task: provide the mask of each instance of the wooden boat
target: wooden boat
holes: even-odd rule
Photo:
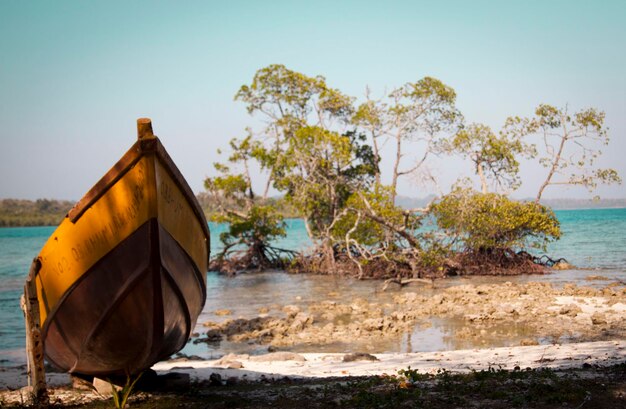
[[[157,137],[153,135],[150,119],[139,119],[138,124],[138,141],[71,210],[43,247],[31,270],[29,279],[36,287],[43,344],[46,357],[50,363],[68,372],[99,376],[121,374],[134,375],[183,348],[189,338],[206,300],[206,277],[210,242],[208,226],[203,213],[193,193]]]

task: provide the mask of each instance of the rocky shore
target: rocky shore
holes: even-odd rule
[[[211,321],[203,323],[206,332],[197,336],[193,342],[217,344],[225,339],[229,342],[266,345],[269,351],[283,350],[308,351],[308,346],[345,346],[345,352],[382,352],[374,350],[383,341],[411,343],[411,335],[431,327],[433,319],[444,320],[452,327],[447,336],[449,343],[459,348],[486,345],[510,346],[620,339],[626,339],[626,288],[614,282],[601,289],[569,284],[557,289],[549,283],[534,282],[518,284],[507,282],[503,284],[462,285],[439,290],[434,294],[425,295],[408,289],[394,296],[391,302],[382,303],[375,299],[357,298],[348,303],[335,301],[331,298],[313,303],[304,308],[294,305],[273,305],[262,308],[257,316],[231,318],[231,311],[217,311],[225,319],[219,322]]]
[[[205,343],[219,351],[220,344],[255,346],[262,354],[232,353],[210,360],[180,354],[169,361],[156,364],[153,369],[161,376],[182,376],[183,389],[138,393],[133,399],[132,407],[179,407],[181,402],[190,407],[204,407],[208,399],[219,403],[216,407],[289,407],[310,402],[308,395],[327,390],[316,407],[335,407],[338,401],[346,407],[378,407],[377,399],[407,399],[433,407],[449,407],[448,394],[439,394],[437,385],[455,385],[464,391],[460,396],[468,402],[480,402],[495,407],[508,407],[518,400],[539,399],[540,407],[562,407],[561,403],[597,402],[600,407],[614,407],[626,397],[626,288],[622,283],[602,277],[589,276],[587,286],[570,284],[556,285],[546,282],[467,284],[438,288],[418,286],[349,300],[332,292],[324,299],[297,304],[261,306],[252,316],[238,316],[236,311],[221,309],[212,312],[213,321],[199,323],[192,342],[201,345]],[[50,371],[47,376],[53,401],[64,406],[98,405],[109,399],[103,391],[78,390],[68,375]],[[0,368],[0,406],[21,406],[25,401],[26,367]],[[427,340],[420,335],[443,322],[447,325],[445,334],[448,350],[428,350]],[[537,385],[554,385],[560,378],[568,381],[556,389],[561,395],[554,405],[532,389]],[[475,390],[466,387],[477,378],[480,386],[486,376],[493,384],[488,390],[498,391],[504,397],[492,402],[491,393],[475,396]],[[425,380],[418,391],[413,383],[417,379]],[[511,395],[510,382],[521,388]],[[520,375],[526,379],[524,386],[518,385]],[[381,350],[386,344],[392,352]]]

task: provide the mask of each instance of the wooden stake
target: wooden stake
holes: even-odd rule
[[[41,334],[39,305],[35,280],[37,274],[41,267],[40,261],[36,258],[32,264],[24,288],[24,296],[22,300],[26,329],[26,346],[28,362],[28,367],[29,385],[31,388],[31,398],[35,406],[41,407],[49,405],[49,397],[47,392],[45,375],[44,360],[44,351],[43,340]]]

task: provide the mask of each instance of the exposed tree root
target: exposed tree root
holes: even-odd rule
[[[524,252],[517,253],[510,249],[482,249],[478,251],[458,253],[454,258],[458,268],[452,269],[447,272],[448,275],[510,275],[533,274],[545,274],[549,265],[528,253]]]
[[[210,261],[209,266],[209,270],[233,275],[243,271],[273,269],[285,269],[291,262],[298,253],[294,251],[260,244],[249,246],[246,250],[234,250],[224,251]]]
[[[537,257],[525,252],[517,253],[510,249],[484,249],[473,252],[469,251],[458,253],[445,260],[438,266],[426,265],[417,258],[406,254],[388,254],[384,257],[366,259],[357,253],[351,252],[349,256],[345,252],[335,253],[334,270],[328,268],[328,263],[321,251],[306,255],[301,255],[295,258],[288,267],[288,271],[295,273],[334,274],[356,277],[362,279],[386,279],[385,287],[392,283],[403,285],[416,281],[429,283],[434,279],[462,275],[504,275],[543,274],[547,272],[549,267],[566,260],[563,259],[553,259],[547,256]]]

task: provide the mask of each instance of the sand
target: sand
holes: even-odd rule
[[[580,367],[585,364],[607,366],[626,362],[626,340],[559,344],[432,352],[373,354],[377,361],[363,360],[348,362],[343,361],[345,354],[333,353],[317,353],[291,354],[267,354],[266,359],[258,358],[264,356],[233,355],[217,360],[198,361],[194,360],[160,362],[152,367],[159,375],[173,372],[189,374],[192,381],[208,380],[212,373],[220,374],[224,379],[234,377],[244,380],[277,379],[288,377],[296,378],[360,376],[395,374],[400,370],[410,367],[424,373],[433,373],[443,369],[453,372],[464,372],[491,368],[502,369],[548,368],[559,369]],[[26,386],[27,380],[24,368],[4,368],[0,374],[0,390],[17,389]],[[48,373],[47,378],[49,386],[71,385],[69,374]]]
[[[207,380],[212,373],[219,373],[223,378],[236,377],[250,380],[269,379],[279,379],[283,377],[322,377],[365,376],[387,374],[396,374],[400,370],[410,367],[424,373],[434,373],[440,370],[464,372],[491,368],[512,370],[516,368],[576,368],[586,364],[608,366],[626,362],[626,341],[601,341],[558,345],[523,346],[435,352],[372,354],[378,361],[365,360],[348,362],[343,361],[345,354],[309,353],[295,354],[297,359],[261,361],[256,356],[234,355],[227,359],[206,361],[163,362],[157,364],[153,367],[159,374],[171,371],[186,373],[194,380]],[[242,364],[241,368],[229,369],[233,362]]]

